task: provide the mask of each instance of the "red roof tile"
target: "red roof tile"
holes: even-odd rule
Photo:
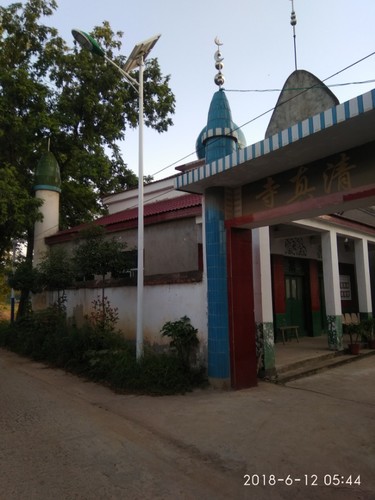
[[[148,217],[154,215],[158,215],[163,213],[172,212],[183,209],[201,205],[202,201],[201,195],[193,194],[189,194],[152,203],[148,203],[144,205],[144,217]],[[105,225],[105,226],[116,223],[125,221],[136,220],[138,216],[138,207],[128,209],[109,215],[105,216],[95,221],[101,225]]]
[[[174,212],[177,218],[179,211],[188,209],[201,206],[202,202],[202,196],[198,194],[189,194],[151,203],[144,204],[144,216],[146,224],[148,218],[158,221],[158,216],[161,216],[170,214],[172,220]],[[138,207],[134,207],[104,216],[93,221],[94,224],[106,227],[108,230],[111,226],[129,223],[137,221],[138,213]],[[49,243],[56,243],[70,238],[68,236],[79,232],[91,223],[79,225],[69,229],[61,231],[45,239]]]

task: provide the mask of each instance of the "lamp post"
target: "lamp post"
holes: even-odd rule
[[[96,40],[88,34],[79,30],[73,29],[72,32],[74,38],[83,48],[103,58],[118,69],[122,75],[138,93],[139,99],[139,140],[138,163],[138,248],[137,275],[137,308],[136,331],[136,355],[138,360],[143,354],[143,299],[144,277],[144,206],[143,199],[144,195],[143,178],[143,130],[144,126],[143,105],[143,78],[144,62],[161,35],[156,35],[142,42],[136,44],[123,67],[119,66],[107,56]],[[128,74],[135,68],[139,68],[139,78],[138,82]]]

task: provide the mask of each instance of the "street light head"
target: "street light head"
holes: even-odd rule
[[[84,31],[73,29],[72,34],[75,40],[80,44],[83,49],[90,51],[90,52],[99,56],[104,57],[105,53],[96,40]]]

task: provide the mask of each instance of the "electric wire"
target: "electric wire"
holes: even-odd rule
[[[312,86],[301,89],[287,89],[290,90],[302,90],[299,93],[280,103],[258,115],[235,129],[234,130],[238,130],[253,122],[286,103],[289,102],[304,93],[321,85],[319,83]],[[324,82],[334,77],[370,57],[374,55],[375,51],[349,65],[321,81]],[[194,151],[169,164],[151,175],[152,177],[160,173],[185,160],[196,153],[195,149]],[[229,90],[223,89],[224,91],[243,92],[257,92],[280,91],[283,89],[269,89],[261,91],[262,90]],[[375,82],[375,80],[368,80],[361,82],[355,82],[331,85],[333,86],[370,83]],[[154,199],[156,199],[161,195],[156,195],[147,199],[147,204]],[[133,209],[138,207],[138,202],[137,204],[130,206],[127,210]],[[167,194],[175,190],[174,187],[163,193]]]
[[[277,104],[273,107],[265,111],[246,122],[239,126],[231,132],[241,129],[246,126],[252,123],[261,118],[267,114],[273,111],[277,108],[298,97],[306,92],[315,88],[319,86],[320,88],[320,83],[318,83],[313,85],[302,90],[298,94],[294,95],[282,102]],[[352,63],[322,80],[323,83],[332,78],[355,66],[356,65],[371,57],[375,54],[375,51],[371,52],[371,53]],[[196,153],[195,149],[194,151],[169,164],[166,166],[150,175],[152,177],[160,173],[185,160]],[[362,83],[371,83],[375,80],[370,80],[367,82]],[[349,83],[342,85],[351,85]],[[227,91],[225,88],[223,91]]]
[[[256,93],[277,92],[286,91],[290,91],[309,90],[311,87],[298,87],[296,88],[287,88],[279,89],[281,88],[261,89],[225,89],[226,92],[251,93],[250,92]],[[366,84],[375,82],[375,79],[371,79],[369,80],[359,81],[339,83],[325,86],[317,85],[316,88],[323,88],[328,87],[328,88],[345,86]]]

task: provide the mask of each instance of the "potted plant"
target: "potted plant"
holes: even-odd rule
[[[351,354],[359,354],[360,348],[360,342],[362,329],[360,324],[351,324],[347,325],[347,333],[349,334],[350,342],[348,346],[350,355]]]
[[[369,318],[361,322],[362,329],[362,333],[366,340],[370,349],[375,349],[375,336],[374,327],[375,319],[373,318]]]

